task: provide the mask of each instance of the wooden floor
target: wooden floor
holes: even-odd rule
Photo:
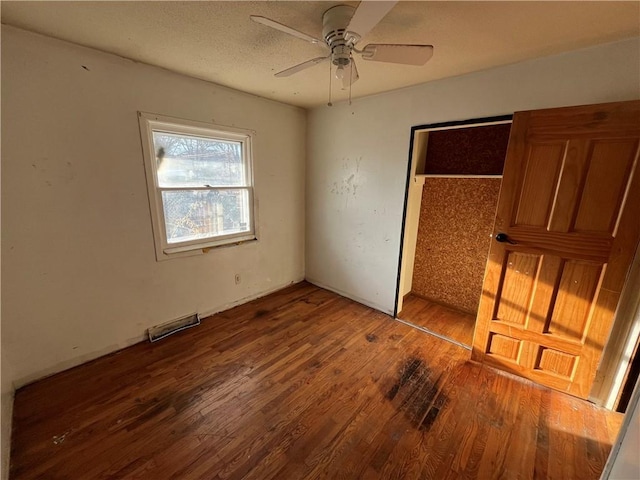
[[[398,318],[408,321],[415,325],[423,327],[430,331],[456,341],[465,345],[471,346],[475,327],[475,316],[455,309],[449,308],[413,294],[409,294],[403,301],[403,310],[398,314]]]
[[[12,480],[41,478],[72,479],[298,479],[314,478],[347,479],[410,479],[505,478],[598,479],[623,416],[603,411],[586,402],[468,362],[469,351],[413,329],[378,312],[311,285],[303,283],[205,320],[202,325],[153,344],[143,343],[21,389],[16,395],[11,470]]]

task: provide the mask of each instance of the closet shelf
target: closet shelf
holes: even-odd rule
[[[502,178],[502,175],[493,174],[489,175],[462,174],[415,174],[416,179],[421,178]]]

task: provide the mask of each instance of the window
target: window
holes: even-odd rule
[[[139,117],[157,258],[162,259],[175,254],[255,239],[251,163],[251,135],[249,131],[140,113]]]

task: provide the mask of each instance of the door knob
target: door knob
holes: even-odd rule
[[[495,236],[495,240],[498,242],[503,243],[507,243],[515,245],[517,243],[509,239],[509,238],[507,234],[503,233],[499,233]]]

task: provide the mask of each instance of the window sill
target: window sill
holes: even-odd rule
[[[205,253],[213,249],[217,248],[233,246],[257,240],[256,234],[252,234],[219,240],[214,240],[191,245],[176,246],[163,249],[163,253],[168,256],[189,252],[197,253],[197,251],[201,251]]]

